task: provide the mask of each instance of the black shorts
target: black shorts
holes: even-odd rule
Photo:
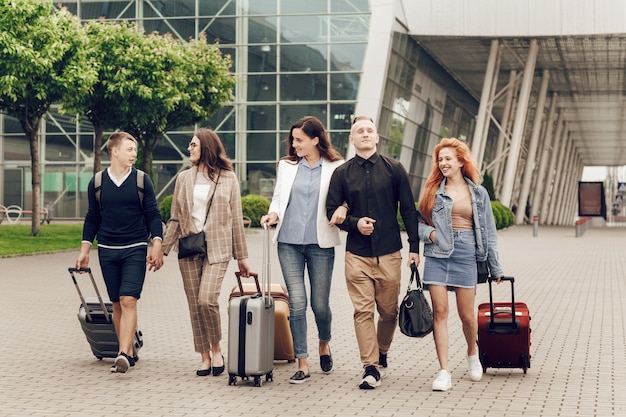
[[[146,268],[147,245],[121,249],[113,249],[98,247],[99,260],[104,280],[106,285],[109,298],[112,302],[118,302],[121,296],[131,296],[139,300],[141,294],[146,272]]]

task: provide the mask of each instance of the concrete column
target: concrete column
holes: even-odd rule
[[[522,140],[532,85],[538,49],[537,39],[533,39],[530,44],[519,96],[508,159],[503,180],[503,187],[500,199],[501,203],[510,208],[512,193]]]
[[[496,60],[498,53],[498,47],[499,41],[495,38],[491,43],[490,53],[485,73],[485,77],[479,105],[478,113],[476,119],[476,125],[473,137],[471,151],[472,155],[476,161],[483,160],[479,156],[479,152],[481,148],[481,140],[483,136],[483,130],[488,128],[489,124],[487,108],[488,108],[489,97],[491,96],[492,81],[494,76],[494,71]]]
[[[558,152],[562,143],[566,125],[563,121],[564,115],[564,110],[560,110],[554,137],[554,145],[551,150],[550,161],[546,174],[545,185],[541,202],[541,209],[539,213],[540,223],[543,224],[548,224],[548,219],[549,203],[551,199],[551,192],[553,188],[555,173],[556,160]]]
[[[560,197],[560,200],[555,209],[554,220],[554,224],[559,225],[565,225],[565,217],[564,213],[571,196],[570,191],[570,186],[573,176],[573,166],[575,158],[577,154],[577,150],[572,140],[570,139],[571,144],[569,153],[564,163],[562,175],[560,183],[560,187],[557,191]]]
[[[494,188],[497,196],[500,196],[501,184],[500,178],[503,171],[502,168],[507,157],[504,152],[505,148],[505,143],[510,124],[512,104],[517,84],[517,71],[513,70],[510,73],[505,100],[505,101],[499,134],[497,142],[496,154],[497,160],[494,165],[492,175],[494,182]]]
[[[546,180],[546,173],[548,162],[550,158],[550,150],[553,140],[554,120],[558,98],[557,93],[553,93],[548,114],[548,117],[545,126],[541,153],[539,156],[540,162],[536,177],[537,179],[535,188],[533,192],[533,197],[531,201],[531,216],[539,215],[540,209],[539,205],[543,195],[542,195]]]
[[[521,188],[518,204],[518,209],[515,218],[515,224],[519,225],[524,223],[524,219],[525,211],[536,161],[535,162],[539,138],[543,117],[546,98],[550,75],[548,70],[543,71],[542,81],[538,96],[528,149]]]
[[[562,191],[562,182],[564,167],[571,150],[572,145],[568,134],[562,147],[560,148],[565,150],[564,152],[560,152],[556,149],[555,152],[560,154],[557,159],[555,174],[555,178],[552,190],[548,213],[548,225],[555,225],[555,212],[563,197],[561,193]]]
[[[485,170],[484,165],[485,151],[489,134],[489,130],[497,89],[498,76],[499,74],[503,50],[503,44],[498,47],[496,62],[494,67],[492,81],[487,109],[486,120],[480,143],[480,149],[478,153],[479,158],[477,164],[481,172]]]

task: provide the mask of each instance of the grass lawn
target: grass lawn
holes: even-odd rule
[[[0,225],[0,257],[13,256],[27,254],[32,254],[74,249],[78,253],[81,242],[83,224],[47,224],[41,225],[39,236],[31,236],[31,225],[21,224],[17,225]]]

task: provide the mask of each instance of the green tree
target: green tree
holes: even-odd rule
[[[71,96],[64,102],[65,112],[82,115],[90,121],[94,129],[94,174],[101,170],[102,148],[105,130],[114,130],[120,127],[118,112],[114,111],[119,105],[122,99],[117,92],[119,88],[118,85],[119,73],[125,71],[128,65],[127,59],[133,59],[133,55],[125,53],[129,48],[142,42],[145,36],[139,32],[134,24],[127,22],[89,21],[85,24],[91,47],[91,58],[98,63],[98,79],[89,95]]]
[[[150,173],[152,153],[163,133],[180,127],[191,126],[207,119],[226,102],[231,100],[235,81],[234,75],[230,72],[231,60],[229,56],[223,56],[217,45],[208,44],[205,37],[187,42],[174,39],[170,34],[162,35],[153,33],[143,37],[141,41],[127,46],[117,59],[117,70],[111,83],[107,85],[107,94],[114,99],[115,105],[113,110],[118,118],[120,128],[130,133],[138,139],[140,151],[142,158],[141,169]]]
[[[52,2],[43,0],[24,0],[18,1],[0,0],[0,108],[9,115],[18,119],[24,132],[30,143],[32,186],[32,236],[37,235],[40,227],[38,214],[40,209],[39,127],[42,119],[52,104],[63,102],[68,95],[81,95],[87,93],[96,80],[97,74],[94,63],[90,63],[88,58],[89,44],[85,31],[79,20],[64,9],[57,10],[52,7]]]

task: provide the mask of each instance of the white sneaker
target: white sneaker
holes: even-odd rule
[[[452,385],[451,380],[451,376],[449,372],[445,370],[440,370],[437,375],[432,385],[432,391],[446,391],[451,389]]]
[[[469,372],[470,380],[476,382],[480,381],[482,379],[483,371],[482,365],[477,354],[476,355],[468,356],[467,359],[469,368]]]

